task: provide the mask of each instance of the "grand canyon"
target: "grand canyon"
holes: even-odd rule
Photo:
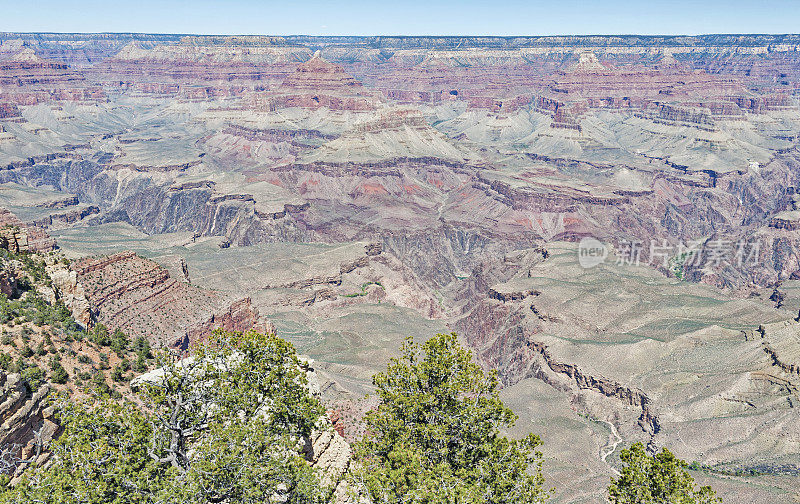
[[[466,37],[244,36],[12,33],[0,33],[0,245],[7,251],[45,256],[49,281],[41,296],[60,300],[84,328],[99,324],[180,354],[217,329],[273,331],[311,359],[321,395],[340,444],[363,434],[362,416],[374,403],[372,376],[398,355],[404,338],[455,332],[483,368],[498,370],[502,398],[520,418],[509,435],[540,434],[547,481],[555,487],[553,503],[602,503],[609,478],[619,473],[619,449],[639,440],[653,451],[665,446],[692,465],[694,478],[715,488],[726,504],[800,503],[800,35]],[[51,422],[39,396],[20,399],[19,380],[3,378],[2,438],[30,442],[34,423]],[[15,287],[4,273],[0,288],[11,293]],[[601,250],[587,264],[587,243]]]

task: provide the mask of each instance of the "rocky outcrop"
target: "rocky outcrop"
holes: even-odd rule
[[[185,339],[172,345],[186,350],[196,343],[201,342],[217,329],[222,329],[228,331],[240,331],[253,330],[263,333],[275,333],[275,326],[267,320],[261,318],[257,309],[253,306],[250,297],[234,302],[226,309],[218,313],[213,314],[206,320],[187,329]]]
[[[201,340],[217,328],[242,331],[252,329],[267,331],[273,330],[270,325],[262,320],[248,298],[233,303],[220,293],[193,286],[173,278],[166,269],[153,261],[141,257],[132,252],[123,252],[104,257],[84,259],[72,265],[77,287],[76,292],[82,289],[89,306],[92,318],[112,329],[121,329],[133,337],[145,336],[154,344],[188,349],[194,342]],[[82,306],[82,298],[76,295],[72,304],[67,303],[74,311]]]
[[[78,205],[79,203],[77,196],[73,195],[69,196],[66,196],[62,198],[58,198],[50,200],[35,205],[40,208],[62,209]]]
[[[39,228],[46,229],[56,224],[72,224],[84,219],[89,216],[101,213],[99,207],[92,205],[64,212],[50,214],[46,217],[32,221],[31,224]]]
[[[22,119],[21,113],[19,109],[16,104],[10,103],[0,103],[0,119]]]
[[[335,427],[328,415],[324,414],[320,417],[314,430],[304,444],[304,455],[311,465],[320,471],[322,484],[333,489],[333,500],[331,504],[348,504],[352,502],[347,482],[344,478],[345,474],[351,463],[352,451],[349,444]],[[316,399],[321,399],[321,386],[317,375],[313,367],[314,361],[306,357],[301,357],[301,365],[304,366],[309,385],[309,391]]]
[[[35,226],[22,223],[14,214],[4,208],[0,208],[0,248],[4,248],[15,253],[24,252],[49,252],[56,248],[56,241],[43,230]]]
[[[786,321],[784,322],[762,325],[757,332],[760,337],[763,350],[769,357],[774,365],[790,375],[794,375],[795,379],[800,378],[800,324],[796,321]]]
[[[9,298],[13,297],[17,292],[18,285],[16,276],[14,272],[6,268],[2,268],[0,271],[0,292]]]
[[[617,399],[625,405],[639,408],[641,412],[638,422],[643,431],[652,436],[657,435],[661,428],[660,423],[651,399],[643,391],[628,387],[609,379],[592,376],[584,372],[577,365],[561,362],[553,358],[546,345],[535,341],[529,341],[528,347],[541,355],[549,369],[556,373],[561,374],[572,380],[578,389],[588,389],[608,397]],[[535,371],[534,376],[554,385],[558,386],[555,382],[551,382],[546,373]]]
[[[48,407],[45,400],[50,390],[49,386],[45,384],[35,391],[31,391],[28,385],[18,373],[7,373],[0,370],[0,451],[1,472],[13,476],[19,476],[28,464],[41,464],[50,456],[46,449],[57,434],[59,429],[53,418],[53,407]]]
[[[89,328],[94,324],[96,317],[96,311],[87,298],[82,284],[79,282],[78,273],[67,265],[60,261],[51,259],[47,260],[47,272],[52,282],[55,293],[58,299],[62,301],[66,307],[70,309],[72,317],[84,328]]]
[[[503,302],[518,301],[526,299],[527,297],[540,295],[540,291],[534,289],[521,291],[503,292],[491,288],[488,292],[488,298]]]
[[[340,66],[326,61],[317,52],[312,58],[299,64],[295,70],[283,80],[278,96],[255,94],[252,99],[252,105],[257,109],[275,110],[279,108],[294,107],[309,109],[327,108],[333,110],[367,111],[376,109],[378,100]]]

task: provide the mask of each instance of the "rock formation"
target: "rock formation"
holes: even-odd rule
[[[50,390],[46,384],[32,393],[28,385],[18,373],[7,373],[0,370],[0,446],[3,451],[0,455],[1,473],[19,476],[28,464],[42,464],[50,456],[46,449],[57,434],[59,429],[53,418],[53,407],[48,407],[45,400]]]
[[[0,207],[0,247],[15,252],[47,252],[51,251],[56,247],[55,240],[48,235],[45,231],[38,227],[22,223],[15,215],[6,209]]]
[[[248,298],[226,305],[225,295],[196,287],[172,278],[168,271],[153,261],[141,257],[132,252],[122,252],[105,257],[85,259],[74,264],[70,279],[75,278],[76,283],[61,281],[56,285],[67,285],[63,288],[65,302],[74,311],[79,310],[83,319],[87,302],[91,316],[91,323],[101,322],[112,330],[121,329],[132,337],[145,336],[155,344],[186,349],[195,342],[201,340],[217,328],[242,331],[250,329],[269,331],[272,327],[262,321]]]

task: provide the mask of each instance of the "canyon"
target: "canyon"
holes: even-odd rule
[[[484,367],[498,370],[505,400],[521,418],[513,434],[541,433],[547,474],[557,489],[554,502],[602,502],[602,492],[619,464],[618,445],[643,440],[652,450],[665,446],[700,469],[694,476],[715,486],[726,503],[792,502],[800,497],[800,432],[797,427],[800,353],[796,316],[800,307],[800,35],[760,35],[556,37],[305,37],[0,33],[0,246],[14,252],[64,255],[47,265],[57,295],[86,328],[99,323],[181,353],[216,329],[275,331],[313,359],[322,397],[336,416],[337,432],[351,438],[359,433],[359,418],[370,406],[371,376],[397,354],[405,337],[422,340],[438,332],[456,332]],[[606,252],[599,264],[584,268],[581,255],[586,238],[598,240]]]

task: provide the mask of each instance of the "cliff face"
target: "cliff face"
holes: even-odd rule
[[[0,95],[0,99],[18,105],[32,105],[55,101],[71,101],[88,102],[105,100],[106,96],[102,87],[89,84],[81,73],[73,70],[66,64],[43,59],[30,48],[25,46],[18,41],[5,41],[0,44]]]
[[[32,393],[28,385],[18,373],[8,373],[0,370],[0,446],[2,446],[2,473],[19,476],[29,464],[42,464],[50,457],[46,449],[60,429],[53,419],[53,408],[48,408],[45,400],[50,390],[47,384]]]
[[[0,207],[0,248],[4,248],[16,253],[21,252],[48,252],[53,250],[56,246],[55,240],[48,235],[44,230],[37,226],[25,224],[15,215],[6,209]]]
[[[257,309],[252,306],[251,298],[245,298],[234,302],[227,308],[217,313],[212,314],[207,320],[197,323],[189,327],[183,340],[172,344],[183,349],[188,349],[194,344],[202,341],[210,335],[215,329],[222,329],[228,331],[242,331],[253,330],[263,333],[275,333],[274,325],[260,317]]]
[[[731,262],[719,271],[687,268],[686,277],[721,286],[770,285],[789,277],[797,269],[780,243],[793,243],[794,221],[776,215],[785,210],[797,184],[797,152],[779,153],[757,173],[746,169],[734,172],[692,171],[686,166],[667,166],[646,185],[629,188],[578,187],[537,182],[546,175],[545,165],[590,171],[612,171],[614,164],[533,155],[525,186],[485,169],[478,163],[426,157],[354,162],[315,161],[285,165],[251,176],[251,183],[269,183],[278,191],[287,191],[293,196],[284,203],[269,202],[259,190],[251,194],[237,193],[210,183],[176,184],[139,172],[133,180],[121,170],[110,171],[91,161],[69,161],[23,167],[0,174],[0,179],[36,185],[50,183],[63,190],[76,192],[87,207],[49,217],[39,224],[87,221],[91,223],[126,221],[149,233],[188,231],[201,235],[222,236],[231,244],[246,245],[263,242],[289,241],[382,239],[388,244],[397,240],[414,240],[414,233],[433,228],[447,242],[448,228],[499,240],[510,245],[519,240],[578,239],[589,234],[614,243],[623,239],[645,242],[655,235],[674,245],[701,236],[727,235],[732,243],[767,237],[759,251],[762,259],[773,249],[776,261],[754,261],[756,268]],[[35,248],[46,248],[50,242],[35,228]],[[344,153],[333,147],[315,155],[335,159]],[[380,126],[380,135],[391,135],[391,126]],[[649,248],[644,246],[640,259],[649,261]],[[367,123],[358,135],[368,135],[373,126]],[[287,156],[300,157],[303,149],[298,149]],[[409,123],[403,122],[398,127],[402,133]],[[637,171],[626,169],[634,181]],[[662,164],[665,160],[653,159],[652,164]]]
[[[187,350],[192,344],[205,338],[215,329],[243,331],[251,329],[262,331],[274,330],[271,325],[261,320],[248,298],[231,303],[225,296],[219,293],[196,287],[171,277],[168,271],[156,263],[130,252],[123,252],[108,256],[78,261],[72,266],[77,286],[73,289],[77,295],[69,296],[69,288],[65,289],[65,301],[73,311],[85,309],[84,298],[91,314],[89,324],[101,322],[112,330],[121,329],[132,337],[144,336],[155,344]]]

